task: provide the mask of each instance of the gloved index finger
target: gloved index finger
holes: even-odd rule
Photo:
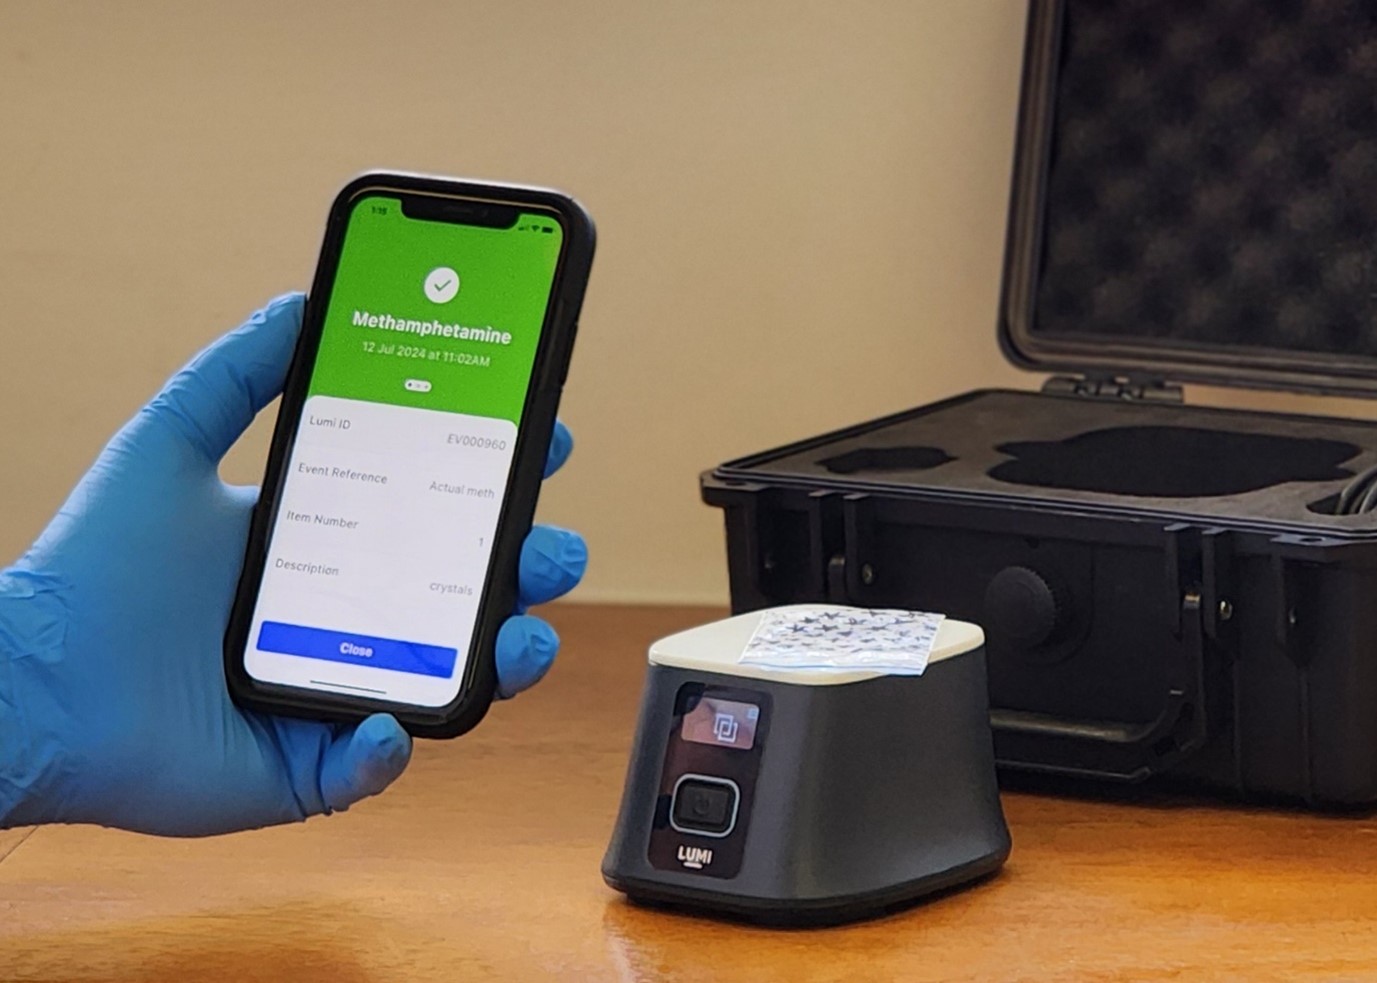
[[[252,421],[257,412],[280,394],[300,329],[305,295],[294,293],[277,298],[236,329],[218,339],[173,376],[149,405],[148,411],[163,420],[204,453],[211,462],[218,461]]]
[[[588,561],[588,553],[585,541],[575,532],[546,525],[535,525],[527,536],[520,555],[518,602],[522,609],[552,601],[571,591],[583,577]]]

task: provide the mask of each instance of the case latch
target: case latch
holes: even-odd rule
[[[1049,379],[1041,388],[1044,393],[1124,401],[1141,401],[1172,403],[1183,403],[1183,391],[1181,387],[1158,379],[1145,379],[1107,375],[1088,375],[1084,377],[1068,376],[1056,376]]]

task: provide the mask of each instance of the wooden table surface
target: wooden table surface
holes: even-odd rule
[[[780,932],[633,908],[603,885],[598,868],[619,799],[649,640],[717,615],[716,611],[564,605],[549,612],[566,642],[560,664],[538,689],[496,709],[477,731],[455,742],[420,744],[411,769],[393,790],[342,815],[289,827],[197,841],[166,840],[78,826],[0,832],[0,979],[60,981],[311,981],[614,980],[623,981],[974,980],[1377,980],[1377,824],[1372,817],[1328,817],[1185,801],[1124,803],[1010,793],[1004,799],[1015,847],[1005,871],[988,882],[878,921],[822,930]]]

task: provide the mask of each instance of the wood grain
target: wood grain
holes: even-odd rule
[[[1377,824],[1371,816],[1329,817],[1178,800],[1099,801],[1009,792],[1004,799],[1016,846],[1007,868],[992,881],[876,922],[817,931],[774,931],[637,909],[603,886],[597,870],[619,799],[648,641],[716,614],[702,610],[564,606],[550,611],[566,643],[552,678],[519,700],[498,706],[478,730],[455,742],[419,745],[413,766],[394,790],[343,815],[290,827],[199,841],[163,840],[90,828],[41,828],[0,864],[0,979],[53,981],[272,981],[641,980],[1170,981],[1377,980]]]

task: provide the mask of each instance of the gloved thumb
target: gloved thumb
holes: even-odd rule
[[[280,393],[299,332],[305,296],[296,292],[278,297],[240,326],[206,348],[172,378],[149,405],[146,412],[160,416],[213,463],[217,463],[262,408]]]
[[[402,774],[409,761],[412,747],[411,739],[392,715],[376,714],[365,719],[355,727],[343,730],[326,750],[321,761],[320,786],[323,803],[328,810],[334,811],[346,809],[355,802],[383,791]]]

